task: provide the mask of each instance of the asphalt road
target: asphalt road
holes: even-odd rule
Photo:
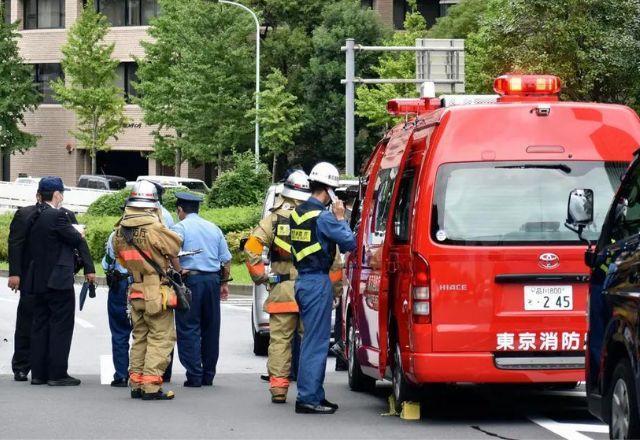
[[[84,311],[78,312],[69,371],[83,380],[83,385],[73,388],[54,388],[13,382],[11,374],[10,361],[13,345],[12,339],[17,299],[6,287],[6,279],[0,279],[0,438],[152,438],[156,439],[201,438],[285,438],[308,439],[320,438],[485,439],[533,439],[560,438],[580,440],[608,438],[606,427],[587,414],[583,390],[541,392],[503,387],[459,386],[441,388],[426,396],[422,404],[421,421],[405,421],[397,417],[383,416],[388,410],[387,397],[391,391],[388,384],[380,383],[373,394],[352,393],[346,383],[346,373],[331,371],[334,361],[330,358],[326,387],[328,399],[340,404],[340,410],[333,416],[296,415],[293,410],[295,387],[290,391],[290,402],[285,405],[270,404],[266,384],[260,381],[258,375],[265,370],[265,359],[252,355],[249,300],[242,297],[232,298],[223,308],[220,362],[217,375],[212,388],[190,389],[182,387],[184,371],[177,361],[174,365],[174,378],[171,388],[177,393],[173,402],[144,402],[131,400],[126,389],[116,389],[100,384],[110,379],[110,339],[106,315],[106,291],[100,288],[97,299],[89,299]]]

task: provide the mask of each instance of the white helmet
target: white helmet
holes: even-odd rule
[[[286,180],[281,195],[284,197],[302,201],[306,201],[310,196],[310,191],[308,177],[304,171],[299,170],[291,173]]]
[[[335,188],[339,187],[339,172],[337,168],[333,165],[327,162],[322,162],[315,165],[312,170],[309,176],[309,181],[312,181],[324,184],[330,187]]]
[[[142,180],[135,183],[132,189],[129,197],[126,202],[126,207],[151,208],[158,208],[158,194],[156,186],[151,181]]]

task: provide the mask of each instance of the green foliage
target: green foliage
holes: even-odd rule
[[[214,223],[226,234],[232,232],[236,232],[241,231],[255,227],[260,220],[262,211],[262,207],[258,205],[248,206],[208,209],[203,210],[199,213],[202,217]]]
[[[299,131],[302,126],[301,120],[302,108],[297,105],[297,97],[286,90],[287,79],[280,70],[274,68],[267,78],[264,90],[260,95],[260,110],[257,114],[261,129],[261,144],[273,157],[273,173],[275,174],[278,156],[287,152],[294,144],[294,137]],[[255,109],[248,113],[249,118],[256,119],[256,113]]]
[[[104,39],[109,30],[108,18],[96,12],[93,0],[89,0],[68,34],[66,43],[62,50],[63,55],[62,64],[65,76],[52,83],[57,99],[66,108],[75,112],[77,119],[77,129],[71,132],[81,146],[88,149],[92,158],[92,174],[96,174],[96,151],[109,149],[108,143],[111,138],[117,139],[117,135],[127,122],[124,112],[125,102],[122,89],[118,88],[114,82],[119,61],[111,58],[115,44],[104,44]]]
[[[113,230],[120,216],[99,216],[83,215],[78,219],[79,223],[86,225],[86,240],[90,250],[94,263],[99,264],[104,255],[106,242],[109,236]]]
[[[88,216],[119,216],[123,213],[122,208],[124,206],[125,202],[129,195],[131,190],[127,188],[117,191],[117,192],[101,196],[90,205],[87,212]]]
[[[427,38],[443,38],[448,39],[452,38],[461,39],[467,38],[471,34],[475,32],[479,29],[481,21],[487,7],[487,0],[462,0],[459,4],[455,5],[450,8],[445,16],[438,18],[436,23],[427,33]]]
[[[244,253],[242,249],[240,249],[240,243],[243,238],[247,238],[250,234],[253,229],[249,228],[241,231],[231,232],[227,233],[225,237],[230,251],[233,257],[232,262],[235,264],[243,263],[245,259]]]
[[[214,183],[206,199],[207,206],[212,207],[246,206],[250,205],[261,204],[263,200],[265,191],[268,187],[271,181],[271,175],[264,165],[260,164],[259,171],[255,170],[254,156],[248,152],[247,153],[237,154],[234,157],[234,168],[221,174]]]
[[[35,109],[40,100],[39,95],[33,85],[33,75],[32,66],[26,64],[19,54],[17,40],[19,36],[17,32],[17,23],[8,24],[3,19],[0,23],[0,150],[1,154],[17,152],[23,152],[36,145],[36,137],[21,130],[19,126],[24,125],[24,113]],[[0,6],[0,18],[3,17],[2,10],[5,1]]]
[[[638,19],[640,15],[640,3],[636,0],[489,0],[482,24],[477,33],[471,35],[467,42],[467,91],[474,93],[490,92],[494,78],[502,73],[517,72],[557,74],[564,82],[563,97],[573,100],[624,103],[638,108],[637,96],[640,89],[640,75],[637,68],[640,63],[640,31]]]
[[[2,214],[0,217],[0,261],[8,261],[8,244],[9,228],[11,221],[13,217],[13,214]]]
[[[148,32],[154,41],[144,43],[145,57],[139,61],[137,90],[142,94],[139,102],[145,113],[145,123],[159,127],[155,132],[155,157],[164,164],[173,164],[188,160],[193,163],[211,162],[211,158],[236,149],[248,148],[254,125],[244,116],[253,103],[254,62],[255,56],[251,38],[254,28],[250,16],[240,9],[204,0],[160,0],[162,14],[153,21]]]
[[[357,88],[356,114],[366,119],[368,126],[374,129],[379,136],[389,125],[393,125],[398,119],[386,114],[386,104],[389,100],[400,97],[413,97],[418,95],[414,84],[381,84],[372,86],[361,86]],[[381,57],[379,62],[373,69],[379,78],[415,78],[415,54],[411,52],[406,53],[386,53]],[[416,38],[424,38],[426,30],[426,22],[420,13],[414,10],[406,16],[405,30],[396,32],[389,40],[385,41],[385,45],[394,46],[414,46]]]

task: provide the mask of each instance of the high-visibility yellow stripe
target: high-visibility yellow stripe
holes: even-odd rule
[[[322,250],[320,243],[316,243],[303,249],[300,252],[296,252],[294,248],[292,248],[293,253],[298,262],[302,260],[306,257],[316,252],[318,252]]]
[[[291,245],[282,239],[276,236],[274,239],[274,244],[279,247],[286,251],[286,252],[291,253]]]
[[[298,226],[302,223],[318,216],[322,213],[319,209],[315,211],[310,211],[306,213],[301,216],[295,211],[291,212],[291,217]]]

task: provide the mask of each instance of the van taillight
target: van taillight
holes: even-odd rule
[[[426,324],[431,322],[430,281],[430,272],[428,262],[420,255],[414,252],[412,264],[412,313],[414,323]]]

